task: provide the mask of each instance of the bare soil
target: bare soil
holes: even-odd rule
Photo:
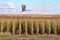
[[[9,35],[5,36],[7,35],[3,36],[0,36],[0,40],[60,40],[60,35],[13,35],[7,36]]]

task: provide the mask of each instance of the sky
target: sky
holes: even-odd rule
[[[0,0],[0,14],[60,14],[60,0]],[[26,11],[24,12],[21,11],[21,6],[22,4],[26,5]]]

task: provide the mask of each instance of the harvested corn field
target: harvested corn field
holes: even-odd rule
[[[26,36],[29,35],[27,36],[32,35],[30,36],[35,35],[37,36],[38,34],[39,36],[44,35],[60,35],[60,15],[37,15],[33,14],[35,15],[31,14],[29,15],[28,13],[27,15],[25,14],[26,15],[22,14],[21,15],[15,14],[17,15],[13,14],[15,15],[11,14],[13,15],[5,14],[1,14],[0,17],[0,36],[7,36],[8,35],[9,36],[16,35],[14,36],[19,35],[17,36],[26,35]]]

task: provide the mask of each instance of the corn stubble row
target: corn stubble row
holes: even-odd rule
[[[27,33],[35,34],[33,33],[38,34],[46,34],[44,33],[49,34],[60,34],[60,19],[16,19],[17,24],[20,20],[21,22],[21,24],[25,25],[27,21],[27,31],[31,31]],[[11,20],[9,19],[0,19],[0,26],[2,21],[4,22],[7,21],[7,22]],[[13,22],[15,19],[12,19]],[[23,30],[25,29],[21,29],[21,31]],[[3,23],[2,26],[4,25]],[[26,28],[25,26],[24,28]],[[26,22],[25,23],[25,21],[26,21]],[[8,24],[7,23],[7,25],[8,25]],[[11,25],[10,24],[10,26],[11,26]],[[21,25],[21,27],[22,27],[22,26]],[[29,30],[29,28],[30,28],[30,29]],[[22,33],[23,33],[23,32],[22,31]]]

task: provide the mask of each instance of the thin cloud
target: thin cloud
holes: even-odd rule
[[[18,11],[16,6],[13,4],[15,3],[7,2],[2,5],[0,5],[0,9],[2,12],[3,14],[4,12],[9,13],[9,12],[12,13],[16,13]]]
[[[46,11],[53,10],[53,4],[46,4],[41,7],[39,8],[32,8],[29,10],[36,11]]]
[[[32,8],[29,10],[33,11],[32,14],[34,13],[43,14],[55,14],[59,12],[56,8],[54,8],[55,5],[49,3],[47,4],[46,4],[41,7],[36,8]],[[56,10],[58,11],[55,11]]]
[[[53,5],[54,4],[49,4],[49,3],[45,5],[48,7],[52,7]]]
[[[7,2],[3,5],[6,7],[11,8],[15,8],[15,7],[14,3],[10,2]]]

